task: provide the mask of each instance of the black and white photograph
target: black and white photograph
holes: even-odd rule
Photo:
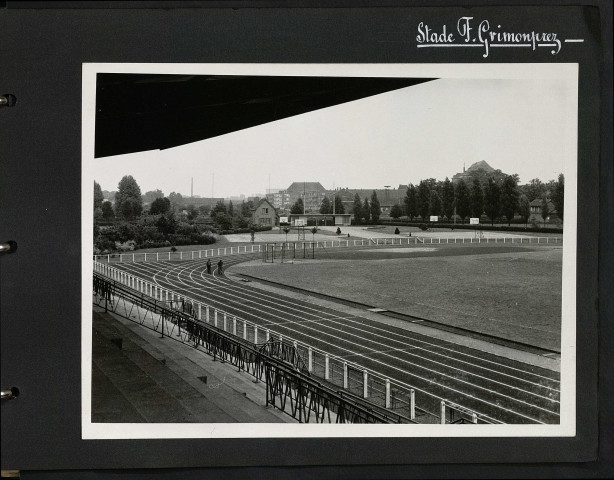
[[[576,424],[576,289],[578,64],[83,64],[82,236],[82,435],[84,439],[158,438],[574,436]]]

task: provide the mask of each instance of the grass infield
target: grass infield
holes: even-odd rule
[[[424,318],[430,320],[551,350],[560,351],[562,280],[562,247],[481,244],[477,245],[447,245],[443,244],[406,247],[316,251],[316,260],[297,259],[294,264],[265,264],[260,261],[254,261],[232,267],[237,272],[307,290]]]

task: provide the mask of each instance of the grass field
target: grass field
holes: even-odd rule
[[[234,271],[308,290],[412,315],[470,330],[553,350],[560,351],[562,259],[562,247],[542,246],[538,247],[483,244],[479,245],[438,245],[418,247],[316,251],[316,260],[298,260],[293,264],[265,264],[255,261],[233,267]]]

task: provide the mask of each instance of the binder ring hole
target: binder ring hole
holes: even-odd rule
[[[0,95],[0,106],[13,107],[16,103],[16,99],[15,95],[11,94],[4,94]]]

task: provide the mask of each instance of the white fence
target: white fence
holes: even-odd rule
[[[479,244],[483,243],[524,244],[562,244],[563,237],[436,237],[405,236],[399,237],[353,240],[338,240],[311,242],[278,242],[279,245],[289,245],[299,243],[309,249],[316,248],[346,248],[364,246],[370,246],[434,244]],[[201,250],[181,252],[124,253],[118,254],[94,255],[93,259],[97,262],[117,263],[132,262],[163,261],[174,261],[191,260],[224,256],[251,254],[263,252],[266,244],[253,244],[247,245],[224,247]]]
[[[178,309],[187,303],[197,319],[255,344],[267,342],[272,339],[287,344],[292,344],[306,364],[309,372],[371,402],[422,423],[443,423],[439,410],[440,406],[445,404],[449,410],[454,403],[423,390],[394,379],[386,378],[382,375],[354,363],[340,358],[272,330],[229,313],[223,310],[195,300],[111,266],[105,263],[94,262],[94,271],[156,300]],[[469,412],[469,418],[475,418],[477,423],[502,423],[496,419],[461,406],[462,412]]]

